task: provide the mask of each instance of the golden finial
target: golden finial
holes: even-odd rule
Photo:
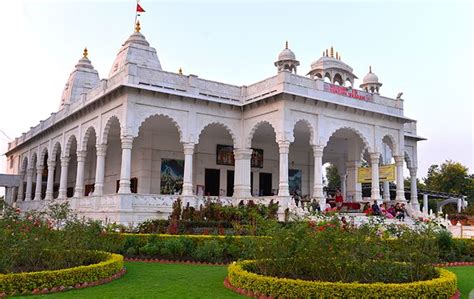
[[[333,46],[331,46],[330,51],[330,56],[333,57],[334,57],[334,51]]]
[[[371,66],[369,66],[369,73],[372,73]]]
[[[336,58],[338,61],[339,57],[339,54],[336,50]]]
[[[88,58],[88,50],[86,46],[83,51],[83,56],[84,58]]]
[[[327,58],[328,54],[328,49],[326,49],[325,53],[326,51],[326,55],[325,55]]]
[[[140,32],[141,28],[139,20],[137,20],[135,27],[135,32]]]
[[[341,55],[339,53],[339,60],[341,60]]]
[[[285,49],[288,49],[288,41],[286,41],[285,45]]]
[[[325,52],[323,50],[322,55],[323,56],[325,56]]]
[[[179,75],[183,75],[183,72],[181,66],[178,71]]]

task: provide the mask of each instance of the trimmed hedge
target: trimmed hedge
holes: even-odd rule
[[[431,280],[399,284],[391,283],[372,283],[368,284],[358,283],[323,282],[321,281],[308,281],[296,279],[278,278],[260,275],[245,270],[246,265],[251,265],[254,261],[242,261],[244,262],[232,263],[228,268],[228,280],[234,287],[252,292],[256,294],[287,298],[385,298],[448,298],[456,293],[457,285],[457,279],[455,274],[444,269],[436,268],[439,273],[439,277]]]
[[[122,270],[123,266],[123,256],[121,255],[104,252],[96,252],[103,256],[103,261],[98,263],[85,266],[81,266],[58,270],[34,272],[30,272],[6,274],[0,274],[0,294],[5,293],[9,295],[29,293],[36,289],[49,289],[62,286],[66,287],[84,283],[97,281],[111,276]]]

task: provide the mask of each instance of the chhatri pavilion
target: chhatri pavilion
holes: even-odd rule
[[[417,142],[424,139],[416,134],[416,121],[405,116],[402,95],[392,98],[380,95],[382,84],[370,68],[357,89],[355,85],[356,74],[332,46],[300,74],[300,62],[287,44],[274,62],[275,75],[247,86],[240,86],[203,79],[197,76],[163,70],[156,51],[141,32],[138,22],[135,31],[120,48],[106,78],[101,79],[91,62],[89,53],[85,50],[66,82],[60,101],[59,109],[8,144],[6,173],[17,175],[19,184],[7,186],[6,201],[25,211],[37,209],[52,202],[69,201],[73,210],[82,216],[125,224],[136,223],[152,218],[167,217],[175,200],[179,198],[196,207],[207,197],[217,197],[229,203],[251,200],[266,203],[273,199],[284,209],[289,205],[294,191],[325,204],[323,185],[323,164],[330,163],[336,166],[341,178],[341,189],[346,202],[359,202],[363,200],[406,201],[403,178],[404,166],[408,167],[411,178],[411,196],[410,211],[419,211],[416,186],[417,160]],[[379,176],[379,166],[394,164],[396,169],[396,195],[390,196],[388,181],[382,182]],[[370,166],[371,197],[363,197],[357,172],[362,163]]]

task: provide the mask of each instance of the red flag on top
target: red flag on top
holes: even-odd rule
[[[137,3],[136,12],[145,12],[145,10],[140,6],[141,5]]]

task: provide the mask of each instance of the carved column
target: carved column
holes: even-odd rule
[[[105,160],[107,148],[107,144],[97,144],[96,147],[96,155],[97,157],[95,181],[93,194],[97,196],[103,195],[104,182],[105,170]]]
[[[60,199],[66,199],[67,197],[67,189],[68,171],[68,167],[70,159],[69,157],[62,157],[61,160],[61,170],[60,183],[58,197]]]
[[[25,198],[26,201],[32,200],[32,192],[33,174],[33,168],[28,168],[26,175],[27,175],[26,193]]]
[[[42,184],[42,172],[43,174],[44,166],[42,165],[38,165],[36,169],[36,183],[34,200],[41,200]]]
[[[288,172],[288,157],[290,142],[288,141],[280,141],[279,143],[278,141],[279,151],[279,189],[278,196],[289,196]]]
[[[122,150],[121,173],[120,178],[119,189],[118,194],[127,194],[131,193],[130,187],[131,169],[131,154],[133,143],[133,136],[122,136],[121,139]]]
[[[251,160],[252,150],[249,148],[241,148],[237,149],[234,149],[235,164],[234,181],[234,189],[233,198],[246,198],[251,197],[251,184],[250,180],[251,166]]]
[[[380,200],[379,176],[379,167],[380,153],[376,152],[374,153],[370,153],[372,181],[371,184],[371,200]]]
[[[18,201],[23,201],[24,199],[24,183],[25,171],[23,170],[19,172],[20,178],[20,184],[18,189],[17,200]]]
[[[194,148],[195,144],[193,143],[183,143],[183,147],[185,158],[184,164],[183,185],[182,195],[185,196],[193,196],[193,160]]]
[[[343,197],[344,201],[347,201],[346,188],[347,190],[346,185],[346,174],[342,174],[340,175],[341,187],[341,193]]]
[[[56,165],[56,161],[48,161],[48,169],[47,186],[45,200],[52,200],[53,198],[54,177],[54,174]]]
[[[347,200],[350,201],[357,202],[362,200],[362,188],[360,183],[358,183],[358,169],[360,166],[360,161],[347,161],[346,163],[347,175],[346,185],[347,193]]]
[[[423,194],[423,213],[427,215],[428,215],[428,194],[424,193],[426,194]]]
[[[324,146],[320,145],[313,145],[314,168],[314,174],[313,193],[313,197],[319,202],[320,206],[320,207],[324,207],[326,200],[324,197],[323,191],[323,187],[322,164],[322,159]]]
[[[76,183],[74,197],[83,197],[84,195],[84,172],[85,164],[87,153],[86,151],[77,151],[77,164]]]
[[[418,211],[420,210],[420,206],[418,201],[417,190],[417,168],[415,167],[413,167],[409,169],[410,173],[411,189],[410,187],[411,193],[411,198],[410,196],[411,201],[410,202],[414,210]]]
[[[403,167],[404,157],[402,156],[394,156],[396,167],[396,200],[399,201],[406,201],[405,196],[404,186]]]

